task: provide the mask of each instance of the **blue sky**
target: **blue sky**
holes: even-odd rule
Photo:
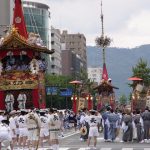
[[[104,23],[105,29],[105,34],[110,37],[113,41],[111,46],[118,47],[135,47],[144,44],[150,44],[150,10],[149,8],[150,4],[150,0],[103,0]],[[50,5],[52,27],[53,26],[62,30],[66,29],[70,33],[83,33],[86,37],[87,41],[87,45],[95,45],[95,38],[101,34],[100,11],[100,0],[42,0],[42,4],[43,3]],[[31,0],[34,1],[41,1],[41,0]]]

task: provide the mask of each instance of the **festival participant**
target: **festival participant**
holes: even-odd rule
[[[49,140],[49,123],[48,116],[46,115],[44,110],[40,110],[40,119],[41,123],[40,136],[40,144],[43,149],[43,141],[44,139]]]
[[[64,128],[67,129],[69,128],[69,115],[67,110],[65,110],[64,113]]]
[[[57,114],[57,110],[55,110],[51,108],[50,109],[50,114],[49,121],[50,131],[50,135],[51,145],[53,150],[59,150],[59,144],[58,135],[60,128],[60,123],[61,125],[59,118],[59,116]]]
[[[136,132],[137,136],[137,142],[142,143],[144,142],[143,137],[143,130],[144,132],[143,124],[143,120],[140,113],[140,110],[136,110],[136,114],[134,118],[135,128],[136,126],[136,130],[137,134]]]
[[[118,118],[116,126],[116,139],[118,137],[120,140],[119,135],[122,135],[122,131],[121,127],[122,123],[122,111],[117,109],[115,110],[115,114],[116,114]],[[121,141],[122,141],[122,140],[121,139]]]
[[[28,136],[27,122],[27,118],[26,114],[27,114],[26,110],[22,109],[21,112],[20,116],[17,118],[17,122],[19,129],[19,148],[23,147],[24,149],[25,147]]]
[[[39,136],[40,132],[41,122],[39,117],[36,112],[34,112],[33,108],[27,115],[26,117],[27,121],[27,126],[29,135],[28,133],[28,146],[29,150],[31,146],[32,149],[36,149],[38,146]]]
[[[76,118],[76,114],[72,111],[70,111],[69,116],[69,124],[72,129],[73,126],[76,132],[77,121]]]
[[[133,140],[136,140],[137,138],[137,130],[134,120],[136,115],[136,111],[135,110],[131,113],[132,117],[132,121],[133,131]]]
[[[25,109],[25,106],[27,98],[26,94],[22,93],[24,92],[22,90],[18,96],[17,100],[19,104],[18,108],[21,109]]]
[[[146,107],[145,110],[142,115],[143,120],[144,124],[144,142],[148,143],[149,142],[150,134],[149,136],[150,126],[150,112],[148,107]]]
[[[4,111],[2,110],[0,110],[0,124],[1,122],[4,118]]]
[[[96,111],[95,115],[97,116],[98,122],[98,129],[99,133],[101,133],[103,129],[102,124],[102,117],[100,112]]]
[[[123,117],[124,130],[123,133],[124,131],[123,136],[123,142],[129,142],[127,141],[132,142],[133,135],[133,131],[132,118],[130,110],[129,111],[127,108],[126,113]]]
[[[61,124],[60,130],[61,134],[60,132],[62,138],[63,136],[64,138],[63,130],[64,132],[64,116],[62,111],[61,110],[58,114]]]
[[[88,140],[87,145],[88,143],[88,148],[86,149],[90,149],[90,143],[92,136],[94,139],[94,148],[92,149],[96,149],[97,139],[98,135],[99,137],[98,126],[100,123],[98,116],[94,115],[96,114],[96,111],[94,110],[90,110],[90,113],[91,115],[87,117],[88,122],[89,126],[89,131]]]
[[[13,141],[12,145],[14,146],[15,145],[17,141],[16,128],[17,128],[16,125],[15,118],[16,114],[16,110],[14,110],[10,112],[9,124],[11,136],[12,138],[12,143]]]
[[[89,129],[89,125],[87,119],[89,117],[89,113],[86,108],[84,108],[80,118],[81,129],[80,129],[81,131],[83,127],[83,130],[85,128],[87,132],[85,133],[87,134],[81,134],[80,140],[82,141],[86,141],[88,139]]]
[[[119,121],[119,119],[118,115],[114,113],[113,109],[111,109],[110,112],[110,114],[108,114],[108,120],[110,125],[108,126],[110,126],[109,129],[109,137],[112,142],[116,139],[116,133],[117,125],[117,121]]]
[[[9,120],[8,122],[7,118],[4,118],[2,121],[2,123],[0,123],[0,150],[2,150],[2,142],[4,142],[3,145],[4,143],[4,148],[7,149],[10,144],[11,150],[13,150],[11,139],[12,139],[11,136],[10,130],[11,130],[9,126]]]
[[[13,110],[14,98],[14,96],[9,92],[8,92],[5,99],[6,107],[7,112],[9,112]]]
[[[109,141],[109,127],[108,116],[110,113],[110,107],[108,107],[104,110],[106,111],[102,114],[103,123],[104,129],[104,139],[106,142]]]
[[[16,114],[14,118],[16,126],[16,132],[15,130],[16,136],[17,144],[18,146],[19,138],[19,127],[17,123],[18,118],[20,115],[20,110],[18,110],[17,109]]]

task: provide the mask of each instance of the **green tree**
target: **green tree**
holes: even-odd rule
[[[55,75],[46,74],[45,77],[46,86],[54,87],[52,86],[54,86],[58,88],[58,92],[57,95],[46,95],[46,106],[49,107],[55,107],[59,109],[62,109],[71,108],[72,104],[71,98],[69,97],[63,97],[59,95],[60,89],[63,89],[69,87],[73,88],[71,84],[68,83],[72,80],[72,77],[69,76]]]
[[[92,94],[93,94],[94,90],[93,89],[94,82],[89,79],[88,80],[88,75],[86,71],[85,70],[81,68],[79,76],[79,78],[82,82],[82,90],[84,90]]]
[[[143,82],[145,86],[149,86],[150,84],[150,68],[148,66],[147,61],[146,61],[141,58],[140,58],[136,66],[132,68],[133,76],[135,76],[143,79]],[[134,87],[134,81],[133,84],[130,85],[133,87]]]
[[[127,104],[127,98],[124,94],[122,95],[121,95],[119,99],[119,103],[123,105]]]

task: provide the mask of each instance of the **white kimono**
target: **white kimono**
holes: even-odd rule
[[[17,100],[19,104],[18,108],[19,107],[21,109],[25,109],[26,100],[27,100],[26,94],[19,94],[18,98],[17,99]]]
[[[14,98],[15,97],[11,94],[7,94],[5,99],[6,107],[7,111],[9,112],[13,110]]]

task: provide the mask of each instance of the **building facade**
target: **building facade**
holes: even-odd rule
[[[9,29],[11,24],[12,24],[13,9],[13,7],[14,5],[12,0],[0,0],[0,36],[2,36],[6,33],[5,31]]]
[[[81,57],[72,50],[66,49],[66,44],[64,43],[63,42],[61,47],[62,53],[62,74],[65,75],[71,76],[77,79],[79,75],[80,71],[82,67],[82,62]]]
[[[50,73],[54,75],[56,74],[58,75],[62,75],[62,66],[61,51],[61,45],[60,41],[61,37],[60,30],[56,29],[53,27],[51,27],[51,49],[54,49],[55,51],[56,52],[51,55],[51,64]]]
[[[24,0],[23,3],[24,15],[28,32],[33,32],[40,35],[42,40],[43,40],[45,46],[50,49],[51,47],[51,32],[50,15],[50,9],[48,5],[42,3],[36,2],[27,1]]]
[[[88,68],[88,79],[90,79],[90,81],[94,81],[95,83],[99,84],[102,78],[102,68],[98,67],[100,68]]]
[[[87,62],[86,47],[86,39],[84,35],[79,33],[77,34],[67,34],[69,33],[65,30],[64,30],[61,35],[61,43],[65,43],[66,50],[69,50],[75,53],[73,54],[76,54],[76,58],[79,59],[77,58],[81,59],[80,64],[80,68],[81,68],[85,71],[87,71]],[[71,69],[75,69],[74,67]]]
[[[32,32],[40,35],[41,39],[43,40],[43,44],[49,49],[51,49],[51,32],[50,11],[50,7],[48,5],[41,3],[33,1],[24,0],[23,3],[23,7],[25,20],[28,32]],[[47,73],[51,73],[51,55],[47,55],[43,54],[43,56],[46,60],[47,64]]]

